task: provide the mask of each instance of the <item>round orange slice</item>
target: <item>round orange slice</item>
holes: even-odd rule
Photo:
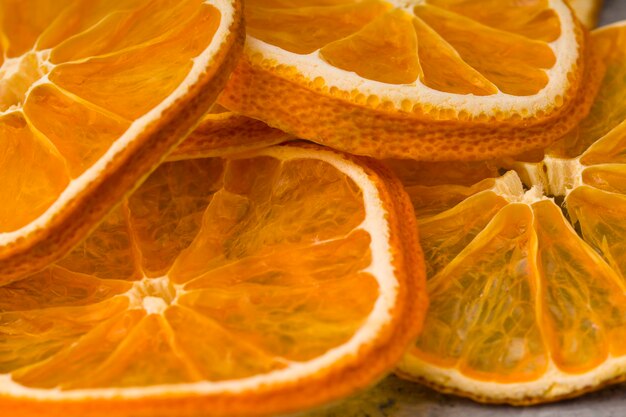
[[[195,130],[178,146],[168,155],[168,160],[177,160],[204,157],[215,157],[229,155],[282,143],[294,138],[290,135],[277,129],[272,128],[262,122],[228,111],[216,103],[212,108],[203,118]]]
[[[401,364],[400,375],[423,382],[440,390],[467,396],[478,401],[523,404],[551,401],[574,396],[626,379],[626,100],[626,23],[594,32],[594,46],[600,50],[608,67],[598,97],[589,115],[572,134],[547,151],[547,156],[539,163],[517,163],[515,169],[501,175],[493,164],[485,163],[463,166],[439,165],[438,170],[455,169],[456,175],[432,175],[438,168],[417,166],[418,173],[402,166],[408,191],[413,200],[426,260],[430,306],[422,333]]]
[[[573,127],[587,112],[598,85],[596,71],[601,71],[601,61],[588,59],[584,30],[564,0],[501,1],[415,0],[408,1],[362,0],[251,0],[246,3],[247,40],[245,52],[220,99],[220,103],[233,111],[255,118],[300,137],[353,153],[385,158],[393,157],[426,160],[484,159],[494,156],[518,154],[529,149],[544,147]]]
[[[206,158],[164,163],[84,241],[63,260],[23,280],[0,287],[0,409],[11,410],[12,417],[59,415],[66,417],[115,416],[252,416],[292,412],[335,400],[377,381],[396,364],[419,330],[426,305],[423,263],[410,202],[399,181],[376,163],[313,147],[272,147],[226,159]]]
[[[7,282],[44,267],[68,251],[186,135],[214,102],[241,51],[243,32],[241,6],[236,0],[127,0],[114,2],[101,0],[54,1],[44,0],[0,0],[0,182],[0,200],[0,282]]]

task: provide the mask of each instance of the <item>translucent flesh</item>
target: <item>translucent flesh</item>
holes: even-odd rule
[[[423,72],[422,80],[424,84],[436,90],[459,94],[489,95],[497,93],[497,87],[463,60],[457,51],[444,39],[421,19],[414,18],[414,26],[419,42],[419,59]]]
[[[422,245],[426,255],[431,303],[424,331],[410,354],[432,365],[457,370],[470,379],[504,383],[544,379],[547,384],[557,381],[547,366],[573,376],[592,371],[608,364],[607,359],[626,355],[626,183],[626,111],[620,94],[625,60],[623,52],[624,26],[603,29],[592,36],[600,56],[606,55],[607,71],[601,86],[601,92],[589,116],[576,131],[548,150],[549,157],[537,163],[538,176],[524,175],[526,189],[505,180],[512,172],[499,176],[492,162],[461,165],[387,162],[405,183],[418,217]],[[465,386],[464,391],[489,397],[475,387]],[[423,370],[414,369],[416,374],[428,379]],[[554,191],[556,195],[544,196],[545,189]]]
[[[0,3],[0,13],[2,33],[4,38],[3,42],[5,45],[5,53],[8,58],[18,57],[30,50],[31,50],[38,38],[55,19],[60,14],[70,5],[73,3],[73,0],[61,0],[52,2],[47,0],[35,0],[27,2],[19,0],[2,0]]]
[[[551,68],[555,64],[556,60],[554,53],[547,44],[518,35],[485,26],[463,16],[427,5],[415,6],[415,14],[433,29],[453,47],[468,64],[499,88],[503,92],[515,95],[530,95],[535,94],[547,84],[549,78],[543,69]]]
[[[527,37],[533,39],[551,42],[557,39],[561,33],[560,24],[556,11],[548,9],[548,0],[526,0],[522,2],[515,0],[483,0],[479,2],[472,0],[427,0],[426,3],[435,6],[463,15],[488,26]]]
[[[382,82],[396,84],[407,84],[416,80],[421,73],[417,54],[418,48],[416,34],[412,25],[412,17],[407,13],[398,9],[394,9],[373,20],[357,32],[345,38],[333,42],[324,46],[320,51],[322,57],[333,66],[349,71],[353,71],[362,77]],[[379,36],[384,32],[384,37]],[[370,59],[377,56],[376,60]]]
[[[556,57],[547,43],[557,40],[561,33],[559,17],[546,1],[514,2],[489,1],[487,6],[472,1],[440,0],[429,1],[414,8],[413,28],[409,25],[407,12],[381,0],[350,1],[332,0],[286,2],[282,0],[255,0],[247,4],[246,12],[248,33],[255,38],[297,54],[310,54],[319,51],[321,58],[337,68],[353,72],[364,78],[391,84],[411,84],[418,80],[436,90],[457,94],[492,95],[500,91],[514,95],[530,95],[538,93],[549,81],[545,70],[554,66]]]
[[[493,217],[507,202],[492,192],[486,191],[475,195],[443,212],[434,215],[419,217],[421,239],[429,243],[425,247],[425,254],[428,276],[433,277],[449,264],[485,227]]]
[[[200,0],[124,0],[114,3],[105,0],[43,1],[26,2],[13,0],[0,0],[0,56],[0,142],[0,181],[3,185],[0,195],[8,201],[0,210],[0,233],[18,230],[42,215],[74,179],[78,178],[90,167],[126,132],[133,120],[143,115],[160,103],[179,86],[193,64],[193,59],[209,45],[220,20],[219,11]]]
[[[29,95],[24,105],[24,113],[31,123],[33,127],[50,140],[65,161],[73,178],[80,176],[84,171],[99,159],[110,146],[130,125],[127,121],[113,118],[87,103],[69,97],[50,84],[44,84],[34,88]]]
[[[561,210],[553,203],[549,201],[534,203],[535,227],[539,242],[538,265],[542,278],[543,305],[540,311],[546,337],[551,347],[552,361],[561,369],[570,373],[577,373],[587,371],[596,367],[607,359],[609,353],[619,356],[626,354],[626,312],[623,307],[626,303],[626,285],[592,248],[581,239],[563,217]]]
[[[392,6],[379,0],[366,0],[352,5],[312,6],[306,6],[299,8],[291,8],[279,9],[256,7],[255,2],[251,3],[246,10],[247,31],[249,35],[297,54],[308,54],[319,49],[329,43],[353,34]]]
[[[65,188],[70,180],[69,171],[62,158],[48,139],[34,130],[20,113],[13,113],[5,116],[0,116],[0,181],[0,199],[4,202],[0,206],[0,232],[8,232],[16,230],[41,215]]]
[[[626,226],[624,220],[626,213],[626,199],[625,195],[584,186],[571,192],[567,199],[568,211],[573,219],[580,227],[583,238],[598,252],[617,274],[622,281],[626,280]]]
[[[454,367],[472,378],[505,382],[515,382],[535,379],[545,371],[548,361],[548,350],[535,314],[537,279],[537,268],[534,262],[537,248],[532,225],[532,212],[528,206],[511,204],[503,208],[451,263],[431,277],[428,285],[430,300],[430,305],[424,329],[416,344],[413,353],[439,366]],[[437,244],[423,238],[426,247]]]
[[[259,375],[317,357],[351,338],[374,307],[379,291],[376,279],[365,271],[371,263],[370,235],[359,227],[365,218],[362,193],[352,180],[325,162],[307,159],[284,162],[270,157],[252,157],[240,160],[203,159],[164,163],[129,200],[108,216],[104,223],[64,260],[29,278],[0,288],[0,369],[25,386],[64,389],[141,386],[209,380],[218,381]]]

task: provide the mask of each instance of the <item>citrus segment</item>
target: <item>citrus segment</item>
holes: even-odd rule
[[[533,39],[549,42],[556,40],[560,34],[561,26],[558,15],[554,10],[549,9],[550,2],[546,0],[535,0],[520,2],[513,0],[490,0],[478,2],[468,0],[428,0],[428,4],[468,17],[487,26],[507,31]]]
[[[541,251],[539,255],[539,267],[544,273],[545,326],[552,346],[552,359],[558,368],[567,373],[574,374],[592,370],[607,360],[610,353],[619,356],[624,355],[624,345],[626,333],[626,318],[621,307],[626,300],[626,287],[623,279],[616,275],[591,247],[582,241],[563,217],[561,210],[551,202],[546,201],[533,205],[537,234]],[[571,313],[574,308],[577,314]]]
[[[421,381],[445,392],[457,393],[484,402],[526,404],[552,401],[581,394],[615,382],[626,380],[626,223],[626,171],[623,156],[626,152],[624,102],[616,98],[614,75],[626,67],[626,58],[621,47],[626,25],[620,24],[593,33],[609,69],[602,82],[600,100],[574,134],[566,136],[547,151],[541,162],[519,162],[512,164],[514,169],[503,174],[496,169],[490,169],[495,163],[415,165],[414,171],[393,161],[387,163],[404,179],[417,215],[429,278],[428,287],[431,306],[424,323],[424,330],[401,364],[399,374]],[[434,173],[454,169],[456,174],[443,174],[438,179]],[[419,172],[425,172],[425,181],[416,183]],[[577,148],[582,151],[568,158]]]
[[[31,128],[23,115],[19,114],[0,115],[0,135],[3,139],[3,145],[0,149],[0,168],[8,180],[0,188],[0,197],[4,202],[0,208],[0,222],[4,231],[13,231],[40,215],[53,203],[56,197],[70,182],[69,172],[57,150],[52,146],[48,140],[39,135]]]
[[[418,331],[425,308],[423,265],[409,202],[399,182],[378,164],[314,147],[285,146],[268,148],[222,159],[202,158],[164,163],[70,255],[41,272],[0,287],[0,321],[4,333],[0,346],[0,407],[16,410],[18,417],[40,415],[41,411],[67,416],[144,415],[225,415],[268,415],[296,411],[331,401],[370,385],[394,366]]]
[[[252,0],[246,6],[248,40],[244,55],[220,99],[221,104],[238,113],[260,120],[302,138],[354,153],[386,158],[408,158],[422,160],[473,160],[493,156],[510,155],[545,146],[573,127],[587,112],[597,85],[596,73],[602,71],[602,62],[587,56],[586,35],[565,1],[489,2],[487,6],[468,1],[420,0],[405,2],[374,0],[343,2],[271,2]]]
[[[0,175],[5,189],[22,196],[7,213],[0,216],[0,262],[3,282],[17,279],[58,259],[75,244],[183,138],[212,104],[224,83],[242,44],[241,12],[238,3],[221,0],[209,3],[198,0],[172,1],[125,0],[114,4],[103,1],[23,2],[8,0],[0,2],[2,25],[3,62],[0,68],[0,129],[4,143]],[[15,158],[25,169],[16,175],[8,158]],[[34,156],[39,159],[37,166],[29,166]]]
[[[312,6],[304,2],[300,7],[286,7],[266,8],[262,1],[258,2],[250,2],[250,7],[245,14],[249,33],[256,38],[298,54],[309,54],[336,40],[341,39],[355,32],[389,8],[388,4],[380,0],[366,0],[352,4],[347,4]]]
[[[410,83],[416,80],[421,71],[417,53],[417,38],[412,25],[412,16],[396,8],[378,17],[350,36],[325,45],[320,50],[321,55],[327,62],[336,67],[347,71],[351,71],[365,78],[382,82],[394,84]],[[373,55],[381,59],[374,61],[370,60]],[[384,38],[379,37],[382,32],[386,34]]]
[[[422,82],[427,86],[433,89],[450,93],[463,94],[488,95],[497,94],[497,87],[488,80],[475,69],[465,62],[455,49],[433,29],[417,17],[413,22],[419,43],[419,62],[423,70]]]
[[[95,107],[73,99],[52,85],[40,85],[31,90],[29,99],[24,106],[24,114],[30,122],[31,126],[48,139],[52,147],[56,149],[65,162],[72,178],[78,177],[104,154],[114,141],[122,135],[131,125],[128,121],[100,111]]]
[[[548,82],[548,75],[542,70],[552,68],[556,62],[553,50],[547,44],[501,30],[482,25],[469,18],[428,5],[415,6],[414,12],[416,16],[438,33],[457,51],[463,60],[480,74],[496,85],[501,92],[514,95],[530,95],[535,94],[545,87]]]

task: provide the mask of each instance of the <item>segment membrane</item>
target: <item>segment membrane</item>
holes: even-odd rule
[[[578,188],[571,192],[567,198],[567,209],[573,223],[579,225],[584,240],[596,250],[620,277],[622,281],[626,283],[626,225],[623,221],[626,217],[626,196],[592,188],[587,186]]]
[[[224,189],[216,193],[204,215],[202,228],[191,245],[181,253],[169,274],[177,282],[184,282],[220,265],[253,255],[265,248],[280,244],[310,244],[347,235],[363,221],[364,213],[361,192],[350,179],[321,161],[301,160],[281,163],[271,158],[233,160],[228,163],[224,177]]]
[[[502,92],[515,95],[534,95],[548,83],[548,77],[544,69],[551,68],[556,63],[556,57],[548,45],[542,42],[531,40],[522,36],[487,27],[460,15],[431,6],[424,5],[414,7],[415,14],[433,29],[453,47],[466,62],[499,88]]]
[[[211,6],[205,5],[195,19],[172,32],[162,41],[139,49],[124,51],[111,55],[57,66],[50,72],[49,77],[52,82],[90,103],[94,104],[129,120],[133,120],[143,115],[162,101],[176,89],[187,75],[193,63],[192,59],[208,46],[219,23],[219,12]]]
[[[457,368],[464,374],[476,379],[501,382],[521,382],[535,379],[545,371],[548,361],[548,355],[535,314],[537,281],[536,240],[532,227],[532,214],[528,205],[510,204],[499,211],[486,228],[446,267],[428,282],[430,305],[422,335],[418,340],[413,353],[439,366]]]
[[[127,221],[128,210],[124,205],[107,215],[99,227],[71,251],[67,256],[56,264],[71,271],[104,279],[127,280],[135,280],[141,278],[137,251],[129,235],[129,225]]]
[[[31,90],[24,106],[24,112],[34,127],[49,139],[54,145],[66,162],[73,178],[80,176],[84,171],[95,163],[124,132],[130,126],[130,122],[110,117],[85,103],[71,99],[50,84],[42,84]]]
[[[333,42],[323,47],[320,51],[322,57],[332,65],[348,71],[352,71],[365,78],[391,84],[408,84],[414,82],[422,73],[417,54],[417,38],[412,25],[412,17],[402,10],[395,9],[380,16],[369,23],[357,32],[345,38]]]
[[[202,24],[198,19],[202,2],[198,0],[153,0],[141,6],[135,5],[134,9],[124,8],[120,10],[110,11],[99,20],[92,21],[92,26],[80,33],[65,40],[53,48],[51,52],[51,61],[56,64],[99,56],[115,54],[126,50],[140,48],[162,42],[181,30],[183,26]],[[79,6],[83,8],[89,8],[85,5]]]
[[[587,371],[594,368],[606,360],[609,354],[623,355],[626,351],[626,286],[592,248],[585,243],[565,220],[560,209],[550,201],[543,201],[532,205],[535,216],[535,227],[539,241],[538,265],[542,278],[542,310],[541,319],[550,348],[553,362],[561,369],[567,372],[576,373]]]
[[[69,173],[65,164],[58,152],[47,139],[34,132],[22,114],[16,112],[0,117],[0,190],[0,224],[0,233],[14,231],[28,224],[42,214],[54,202],[69,183]]]
[[[173,330],[178,346],[193,363],[195,367],[201,374],[203,379],[214,381],[243,378],[284,368],[288,362],[283,359],[263,350],[256,345],[222,327],[220,323],[209,318],[191,309],[181,306],[174,306],[165,312],[165,317]]]
[[[533,39],[549,42],[556,40],[561,33],[560,24],[558,17],[555,11],[549,8],[548,0],[525,0],[521,2],[517,0],[426,0],[427,4],[433,5],[467,17],[490,27],[517,34]]]
[[[341,39],[357,31],[390,8],[389,4],[379,0],[366,0],[353,4],[342,4],[325,7],[321,6],[308,6],[299,8],[279,9],[256,7],[254,1],[245,11],[247,30],[248,34],[256,38],[284,49],[299,54],[308,54],[336,40]]]
[[[100,363],[104,362],[115,350],[120,343],[125,339],[145,314],[138,310],[131,310],[120,314],[95,326],[74,343],[70,344],[47,360],[19,370],[13,374],[13,379],[20,384],[41,388],[54,388],[69,389],[75,386],[80,386],[90,379]]]
[[[492,192],[482,192],[467,199],[450,209],[430,217],[424,217],[419,220],[420,239],[424,252],[427,268],[427,277],[433,277],[449,264],[487,225],[500,209],[507,204],[506,200]]]
[[[330,349],[348,341],[369,314],[378,295],[378,285],[371,275],[364,273],[353,274],[317,281],[311,285],[283,286],[280,271],[275,271],[269,282],[244,281],[231,286],[217,286],[184,294],[179,300],[182,305],[194,310],[218,323],[230,333],[271,354],[294,361],[306,361],[325,353]]]
[[[200,374],[184,355],[176,348],[172,329],[161,315],[150,314],[143,317],[127,334],[105,361],[99,362],[87,378],[82,378],[71,383],[70,388],[95,388],[144,386],[193,382],[201,379]]]
[[[154,277],[165,275],[180,252],[190,244],[200,229],[203,213],[213,196],[222,186],[223,162],[219,159],[201,159],[162,164],[128,201],[130,215],[131,233],[141,255],[141,268],[145,276]]]
[[[62,307],[48,308],[43,304],[41,309],[22,311],[8,311],[0,313],[0,372],[5,373],[45,360],[55,354],[63,348],[72,344],[80,337],[102,322],[121,313],[128,306],[128,302],[121,298],[112,298],[99,303],[69,308]]]
[[[0,3],[0,25],[4,37],[3,41],[6,47],[5,53],[8,58],[13,58],[18,57],[33,48],[38,38],[55,19],[60,14],[72,4],[76,0],[34,0],[26,2],[22,0],[2,0]]]
[[[457,51],[444,39],[421,19],[416,17],[413,22],[419,44],[419,59],[423,72],[422,80],[425,85],[434,89],[451,93],[460,94],[488,95],[497,93],[497,87],[464,61]]]
[[[44,306],[48,308],[57,307],[68,307],[95,304],[122,293],[130,289],[130,284],[126,282],[113,280],[102,280],[89,275],[75,273],[54,265],[25,279],[0,287],[0,312],[11,311],[35,310]]]

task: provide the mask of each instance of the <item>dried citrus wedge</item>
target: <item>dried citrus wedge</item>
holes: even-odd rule
[[[134,194],[67,257],[39,273],[0,288],[0,409],[12,410],[12,417],[59,415],[69,416],[225,416],[262,415],[294,411],[334,400],[369,385],[391,369],[418,332],[426,305],[423,267],[411,205],[399,181],[375,163],[312,147],[273,147],[227,159],[209,158],[163,163]]]
[[[168,160],[177,160],[194,158],[223,156],[282,143],[292,139],[291,135],[277,129],[272,128],[262,122],[228,111],[216,103],[210,111],[206,114],[197,127],[176,149],[169,154]]]
[[[586,60],[585,33],[564,0],[499,1],[417,0],[406,1],[362,0],[313,0],[307,1],[251,0],[246,3],[247,42],[244,54],[220,99],[220,103],[233,111],[255,118],[300,137],[353,153],[381,157],[396,157],[429,160],[483,159],[545,146],[574,126],[587,112],[597,85],[596,68],[587,68],[589,61],[601,67],[601,61]]]
[[[457,393],[479,401],[524,404],[552,401],[597,389],[609,383],[626,380],[626,150],[626,23],[594,32],[594,46],[602,51],[608,69],[592,111],[573,134],[551,149],[540,164],[520,163],[503,175],[490,163],[461,166],[416,167],[418,173],[405,166],[401,168],[417,214],[427,266],[430,307],[422,333],[401,364],[400,375],[421,381],[445,392]],[[437,170],[457,169],[456,177],[430,175]]]
[[[569,0],[571,5],[575,12],[577,16],[580,20],[587,28],[592,29],[596,27],[598,20],[600,11],[602,7],[603,0]]]
[[[0,198],[3,202],[0,212],[0,282],[6,282],[43,267],[67,251],[117,203],[182,139],[214,102],[241,51],[243,32],[241,6],[236,0],[126,0],[113,2],[102,0],[52,1],[44,0],[0,0]]]

